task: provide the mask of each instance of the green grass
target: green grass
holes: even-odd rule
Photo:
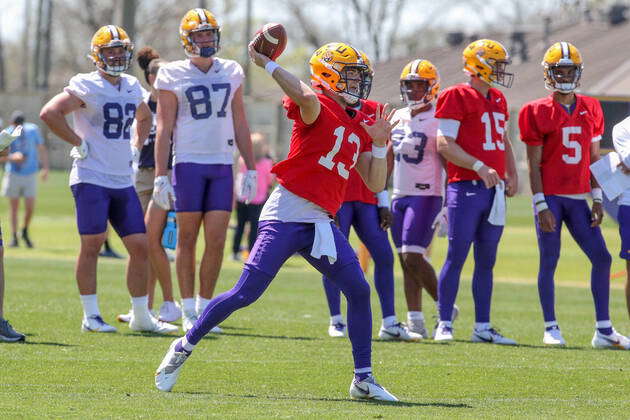
[[[594,314],[589,287],[589,263],[569,237],[564,238],[562,256],[557,275],[557,313],[569,346],[564,349],[542,348],[542,321],[535,284],[538,254],[528,197],[510,200],[508,224],[502,240],[495,275],[493,321],[508,335],[522,343],[515,349],[467,342],[474,317],[470,289],[471,263],[466,264],[458,301],[463,313],[456,324],[456,343],[441,345],[428,340],[419,344],[373,342],[373,365],[377,379],[404,402],[396,405],[350,401],[347,390],[353,373],[349,341],[327,338],[328,315],[319,274],[296,257],[287,262],[265,295],[253,305],[238,312],[223,324],[225,335],[204,338],[186,365],[174,392],[164,395],[153,387],[153,374],[172,338],[131,333],[124,325],[116,335],[81,334],[80,329],[81,309],[72,272],[79,242],[66,174],[54,173],[48,184],[42,185],[37,215],[31,233],[37,249],[6,249],[6,314],[16,328],[28,334],[27,344],[0,344],[0,417],[5,418],[132,418],[181,418],[204,417],[229,418],[374,418],[465,417],[469,418],[524,417],[614,417],[629,410],[630,352],[591,350]],[[105,260],[99,263],[99,291],[101,311],[108,321],[129,308],[122,261]],[[620,280],[613,280],[610,312],[618,330],[630,332]],[[228,290],[239,276],[240,266],[226,259],[218,288]],[[607,221],[604,230],[612,255],[618,254],[619,242],[615,224]],[[446,241],[438,238],[432,259],[439,270],[444,257]],[[405,314],[400,270],[396,269],[398,317]],[[6,241],[9,231],[5,200],[0,210]],[[380,322],[380,310],[373,292],[374,332]],[[624,264],[615,256],[612,272],[623,270]],[[435,312],[432,304],[426,304],[425,312],[430,316]],[[117,250],[123,250],[119,240],[114,240]]]

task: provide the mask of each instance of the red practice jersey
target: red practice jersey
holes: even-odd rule
[[[368,189],[360,175],[355,169],[353,169],[349,178],[344,202],[354,201],[358,201],[370,204],[377,204],[377,199],[375,193]],[[364,114],[371,119],[375,118],[377,107],[382,106],[379,102],[368,100],[361,100],[359,110]]]
[[[320,206],[334,216],[344,200],[348,180],[361,152],[367,151],[372,141],[359,123],[368,117],[359,111],[353,111],[354,117],[350,116],[343,107],[323,94],[317,94],[321,105],[320,113],[316,121],[309,125],[302,121],[298,105],[288,97],[283,98],[283,105],[287,111],[288,118],[294,121],[290,143],[290,149],[287,158],[274,166],[272,172],[276,174],[278,182],[289,191]]]
[[[548,96],[525,104],[519,114],[519,126],[522,141],[529,145],[542,146],[541,171],[544,195],[565,194],[580,194],[591,191],[590,178],[590,149],[592,143],[600,140],[604,130],[604,118],[601,106],[598,100],[587,96],[577,95],[574,109],[571,113],[562,105],[553,99],[553,95]]]
[[[496,170],[501,178],[505,178],[505,150],[504,135],[506,123],[509,118],[507,103],[502,92],[494,88],[489,88],[488,97],[484,97],[481,93],[465,82],[451,87],[440,93],[437,101],[435,117],[439,119],[451,119],[461,121],[456,142],[462,149],[488,166]],[[475,171],[458,166],[448,161],[447,167],[448,183],[466,180],[480,180],[479,176]]]

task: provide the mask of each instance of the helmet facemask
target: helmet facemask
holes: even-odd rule
[[[551,65],[547,63],[544,63],[545,75],[545,87],[550,90],[566,94],[572,93],[579,85],[579,81],[581,77],[582,69],[582,64],[578,65],[573,63],[562,63],[562,59],[559,63]]]
[[[119,40],[115,40],[104,46],[101,46],[98,50],[98,56],[103,65],[98,67],[105,73],[112,76],[118,76],[129,68],[133,53],[133,44]]]
[[[435,81],[426,79],[417,78],[415,79],[400,80],[400,85],[401,99],[406,106],[413,110],[421,108],[430,103],[433,98],[431,96],[432,87],[435,83]]]
[[[192,46],[193,52],[191,53],[186,52],[189,57],[211,57],[219,51],[220,47],[220,30],[218,27],[214,27],[208,24],[203,24],[196,29],[190,32],[188,36],[188,40]],[[210,32],[210,39],[199,42],[193,39],[195,33],[200,33],[203,32]],[[208,44],[210,45],[201,46],[204,44]]]
[[[506,72],[507,66],[511,64],[511,60],[498,60],[492,59],[484,60],[480,58],[480,60],[484,62],[491,67],[492,71],[490,78],[491,85],[494,87],[500,87],[510,88],[513,82],[514,74]]]
[[[357,63],[355,64],[345,65],[339,73],[340,78],[335,87],[336,90],[348,105],[355,105],[362,99],[366,99],[369,95],[372,83],[372,75],[367,66],[366,65]]]

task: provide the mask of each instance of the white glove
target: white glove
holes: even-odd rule
[[[155,177],[154,182],[154,186],[153,190],[152,199],[158,206],[165,210],[170,210],[172,206],[171,205],[171,200],[175,202],[175,197],[173,188],[168,177],[163,175]]]
[[[88,155],[88,146],[87,142],[84,141],[83,140],[79,146],[75,146],[71,149],[70,153],[70,157],[74,159],[81,160],[85,159]]]
[[[246,204],[248,204],[256,197],[258,184],[257,181],[257,174],[256,170],[248,170],[243,178],[241,186],[240,197],[244,199]]]
[[[436,216],[431,226],[432,229],[435,229],[439,232],[437,233],[438,237],[443,237],[447,236],[448,230],[448,225],[447,208],[445,205]]]
[[[21,136],[23,125],[17,126],[11,131],[7,128],[0,132],[0,151],[5,149],[14,141]]]

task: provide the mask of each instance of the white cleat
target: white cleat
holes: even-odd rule
[[[406,325],[402,323],[398,323],[388,327],[381,326],[379,333],[379,338],[382,340],[411,341],[419,341],[423,338],[420,334],[410,331]]]
[[[460,311],[457,305],[453,305],[453,307],[451,319],[451,325],[458,318]],[[435,324],[433,332],[432,337],[435,340],[437,329],[438,329],[439,319],[438,319]],[[438,317],[439,315],[439,309],[438,311]],[[452,330],[451,332],[451,337],[452,335]],[[443,340],[438,340],[441,341],[445,341]]]
[[[116,319],[118,322],[125,323],[129,323],[133,313],[132,309],[130,309],[129,312],[122,314],[117,315]]]
[[[408,317],[407,322],[409,331],[413,332],[420,335],[423,339],[429,338],[428,337],[428,332],[425,325],[425,321],[420,319],[416,320],[410,319]]]
[[[161,306],[159,311],[159,315],[158,319],[161,321],[170,323],[178,321],[182,316],[182,310],[176,302],[169,301],[165,301]]]
[[[109,333],[113,333],[118,332],[116,328],[108,324],[104,321],[100,315],[93,315],[87,318],[83,318],[81,328],[82,332],[90,332]]]
[[[630,341],[627,337],[620,334],[613,328],[613,333],[610,335],[605,335],[601,333],[597,329],[591,342],[592,346],[597,349],[617,349],[626,350],[630,349]]]
[[[383,387],[376,382],[373,376],[369,376],[369,377],[359,382],[354,379],[351,384],[349,392],[352,399],[369,399],[383,401],[390,401],[395,402],[399,401],[395,396],[390,393]]]
[[[194,312],[190,312],[184,311],[182,321],[182,327],[184,331],[185,332],[186,332],[192,328],[197,321],[198,319],[197,314]]]
[[[471,340],[473,342],[485,343],[489,343],[503,345],[517,345],[516,341],[503,336],[497,331],[493,328],[486,328],[488,329],[481,330],[473,329]]]
[[[176,338],[171,344],[167,352],[157,370],[155,373],[155,385],[160,391],[169,392],[171,391],[176,382],[182,366],[191,353],[185,351],[179,352],[175,351],[176,344],[181,340]]]
[[[449,326],[444,322],[440,321],[436,327],[433,334],[433,339],[436,341],[453,341],[453,327]]]
[[[556,325],[544,331],[543,342],[545,345],[556,346],[565,346],[566,342],[562,335],[560,328]]]
[[[157,320],[157,319],[150,314],[148,316],[140,317],[135,317],[133,314],[129,322],[129,328],[134,331],[143,332],[150,332],[160,334],[170,334],[178,331],[178,327],[174,325]]]
[[[329,336],[335,338],[346,337],[346,332],[347,328],[346,324],[342,323],[343,322],[339,322],[335,324],[330,324],[328,328],[328,332]]]

